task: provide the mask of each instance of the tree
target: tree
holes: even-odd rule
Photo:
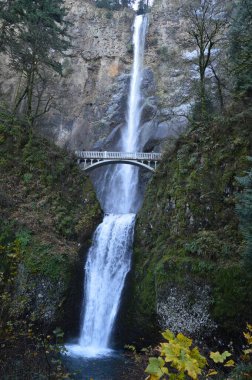
[[[230,36],[231,40],[230,59],[232,63],[233,67],[233,73],[236,79],[236,88],[239,92],[244,93],[247,95],[252,94],[252,41],[251,37],[252,33],[252,0],[240,0],[236,6],[233,21],[231,27],[231,31]]]
[[[236,210],[238,214],[240,221],[240,227],[246,242],[245,257],[245,262],[252,267],[252,166],[249,171],[242,177],[238,177],[237,180],[244,190],[237,197],[238,202],[236,206]],[[252,157],[248,157],[249,160],[252,164]]]
[[[95,3],[97,7],[101,8],[105,8],[111,10],[118,10],[122,8],[131,6],[131,4],[135,1],[133,0],[95,0]]]
[[[221,13],[215,0],[202,0],[199,4],[195,3],[185,8],[185,16],[187,19],[189,24],[188,28],[188,32],[194,44],[196,43],[196,47],[198,52],[198,63],[200,78],[200,87],[199,91],[200,101],[200,107],[201,115],[206,114],[207,105],[206,86],[206,72],[207,68],[214,69],[212,60],[213,54],[213,50],[222,37],[222,32],[226,24],[226,20]],[[217,81],[219,94],[223,102],[221,91],[220,80],[215,70],[212,71]]]
[[[138,8],[137,12],[140,16],[140,14],[144,14],[148,11],[149,7],[149,0],[139,0],[138,4]]]
[[[33,124],[34,119],[49,109],[50,98],[46,100],[42,112],[40,109],[40,105],[45,84],[48,73],[45,69],[51,69],[61,74],[61,65],[57,59],[57,54],[62,54],[69,46],[66,32],[68,24],[65,20],[66,10],[63,5],[64,0],[0,0],[0,18],[1,24],[0,47],[1,51],[9,54],[11,67],[17,72],[21,74],[19,91],[15,106],[15,112],[19,108],[20,104],[25,104],[25,112],[30,123]]]

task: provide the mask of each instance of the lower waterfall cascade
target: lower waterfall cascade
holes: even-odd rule
[[[111,354],[110,340],[119,307],[126,276],[130,270],[134,229],[138,200],[138,169],[130,165],[119,164],[113,167],[108,176],[108,170],[104,177],[102,201],[106,213],[102,223],[96,229],[85,267],[84,296],[82,311],[82,319],[79,339],[77,344],[67,344],[66,348],[69,356],[86,357],[97,357]],[[148,20],[147,15],[139,15],[135,17],[133,38],[134,50],[134,58],[131,76],[131,80],[125,129],[122,131],[120,145],[122,151],[132,152],[141,151],[138,140],[138,132],[140,124],[142,100],[141,91],[145,38]]]
[[[135,220],[135,214],[124,214],[118,215],[108,214],[98,227],[93,238],[93,244],[90,249],[85,269],[86,273],[85,282],[85,310],[79,341],[79,345],[75,345],[68,347],[72,352],[78,355],[91,356],[96,356],[96,354],[105,354],[109,352],[108,347],[110,335],[119,306],[120,296],[123,288],[125,277],[130,269],[131,253]]]

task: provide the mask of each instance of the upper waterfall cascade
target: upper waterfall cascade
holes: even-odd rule
[[[83,307],[80,337],[77,345],[67,345],[67,349],[70,355],[92,357],[102,355],[110,351],[110,340],[126,277],[130,269],[132,244],[134,231],[135,217],[138,201],[138,169],[134,166],[117,164],[112,171],[107,171],[101,184],[103,192],[104,208],[107,214],[102,222],[98,227],[94,235],[92,246],[89,251],[85,269],[85,278]],[[131,76],[131,80],[126,123],[120,142],[121,152],[141,152],[138,139],[138,131],[140,123],[142,102],[141,89],[145,37],[148,18],[144,15],[135,16],[133,41],[134,47],[134,59]]]

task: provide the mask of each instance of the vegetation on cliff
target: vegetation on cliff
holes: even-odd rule
[[[50,355],[50,349],[42,350],[43,346],[50,346],[53,338],[46,338],[47,334],[57,326],[64,327],[64,320],[73,319],[66,306],[69,302],[69,296],[73,297],[76,291],[72,289],[74,273],[80,264],[78,253],[80,243],[87,245],[101,214],[100,208],[90,181],[78,168],[73,159],[65,152],[46,140],[27,130],[25,125],[2,110],[0,129],[1,158],[0,163],[0,209],[1,218],[0,231],[0,252],[1,256],[0,277],[1,301],[0,313],[1,335],[1,352],[0,373],[7,378],[21,371],[25,374],[18,378],[35,378],[39,372],[46,369],[48,359],[40,361],[39,356],[46,356],[45,351]],[[25,356],[22,363],[18,360],[18,350]],[[33,364],[28,364],[31,359]]]
[[[252,168],[244,175],[246,176],[236,178],[243,188],[243,192],[238,195],[237,198],[238,204],[237,202],[236,209],[239,217],[240,223],[240,227],[244,237],[246,243],[246,247],[244,253],[245,264],[249,265],[248,266],[248,270],[251,271],[252,261]],[[252,161],[252,157],[249,157],[250,164]]]
[[[105,8],[111,10],[119,10],[125,7],[129,7],[134,1],[130,0],[94,0],[95,4],[98,8]]]
[[[193,281],[212,286],[211,309],[211,314],[223,328],[234,332],[252,318],[251,276],[244,264],[243,258],[244,242],[238,228],[239,222],[235,211],[236,193],[241,189],[235,176],[242,176],[249,166],[247,158],[251,151],[250,131],[249,127],[252,117],[251,109],[236,113],[229,117],[221,117],[205,124],[199,123],[194,124],[188,133],[167,149],[165,157],[146,192],[144,206],[139,215],[137,224],[135,248],[135,283],[137,315],[138,322],[143,323],[143,319],[150,320],[151,315],[155,315],[157,298],[164,287],[176,285],[187,290]]]
[[[169,328],[173,331],[182,331],[198,338],[211,334],[218,328],[222,337],[239,335],[246,322],[252,320],[252,274],[247,260],[251,255],[251,162],[248,158],[252,152],[251,129],[252,116],[250,79],[252,50],[250,41],[251,25],[250,1],[241,0],[237,6],[228,35],[231,48],[236,50],[234,56],[230,50],[230,78],[235,84],[226,111],[220,114],[213,110],[211,114],[200,114],[197,105],[193,111],[188,131],[175,142],[168,141],[163,160],[147,189],[143,207],[139,214],[136,229],[133,290],[134,298],[129,314],[137,332],[148,338],[155,331],[157,320],[163,328]],[[246,27],[238,21],[243,17]]]
[[[65,19],[66,13],[63,0],[42,1],[40,0],[33,1],[29,0],[16,0],[12,1],[0,1],[0,18],[1,22],[0,33],[0,51],[8,54],[10,62],[10,67],[20,75],[18,87],[16,91],[13,108],[14,112],[20,111],[27,116],[27,120],[32,124],[40,116],[48,111],[50,106],[51,97],[44,97],[44,93],[49,77],[49,69],[61,74],[62,68],[59,62],[59,57],[69,46],[66,32],[68,24]]]
[[[0,1],[0,52],[7,55],[10,66],[19,76],[11,102],[0,106],[0,290],[0,340],[1,346],[0,377],[5,379],[52,378],[63,378],[63,373],[58,358],[59,347],[56,343],[63,338],[63,334],[57,326],[70,330],[78,325],[81,291],[82,269],[79,247],[87,248],[93,231],[100,219],[101,211],[90,180],[78,169],[73,157],[36,133],[39,128],[39,117],[49,111],[53,97],[48,92],[48,85],[54,72],[61,74],[62,68],[59,57],[63,55],[69,46],[69,40],[67,33],[66,9],[62,0],[44,1],[31,1],[15,0],[10,2]]]

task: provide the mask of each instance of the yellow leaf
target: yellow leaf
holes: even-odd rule
[[[252,331],[252,325],[247,323],[247,328],[251,333]]]
[[[250,349],[243,350],[243,353],[246,355],[252,354],[252,348]]]
[[[145,371],[146,372],[150,374],[152,376],[156,376],[152,379],[160,379],[163,375],[164,373],[163,368],[165,364],[165,361],[160,357],[156,358],[152,357],[150,358],[149,359],[149,363]]]
[[[219,351],[215,352],[210,352],[210,358],[216,363],[223,363],[226,359],[228,357],[232,355],[227,351],[226,351],[221,354],[220,353]]]
[[[187,371],[189,376],[193,379],[196,380],[198,379],[198,374],[201,374],[201,370],[199,369],[197,361],[193,359],[194,360],[187,360],[185,363],[185,371]]]
[[[166,331],[162,333],[162,335],[165,339],[169,341],[174,339],[175,337],[173,333],[168,329]]]
[[[207,376],[213,376],[218,374],[218,372],[214,369],[210,369],[208,372]]]
[[[235,363],[232,359],[228,361],[223,365],[226,367],[231,367],[235,365]]]
[[[198,349],[198,347],[194,347],[191,351],[191,352],[190,356],[194,359],[196,359],[200,368],[204,368],[207,363],[207,361],[205,357],[201,355]]]
[[[163,343],[165,344],[161,344],[161,355],[165,357],[165,362],[173,362],[173,363],[177,362],[179,357],[180,357],[181,348],[180,345],[176,344],[177,343],[170,344],[166,343],[168,344]]]
[[[176,337],[181,346],[186,347],[184,348],[189,348],[192,344],[192,340],[186,337],[181,333],[177,334],[177,337]]]
[[[252,342],[252,335],[249,333],[245,333],[244,331],[243,335],[244,333],[244,336],[246,339],[249,345],[250,344],[251,346]]]
[[[169,374],[169,371],[167,367],[163,367],[162,370],[163,373],[167,375]]]

